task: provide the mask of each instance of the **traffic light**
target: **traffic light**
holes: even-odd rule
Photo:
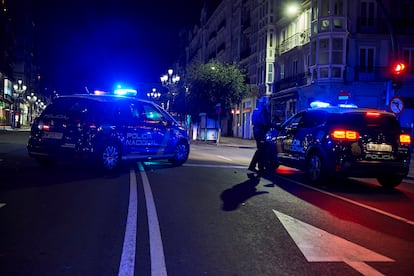
[[[394,65],[393,70],[393,74],[396,75],[401,75],[405,73],[405,71],[406,67],[404,63],[400,62],[399,62],[395,64]]]
[[[392,79],[391,77],[392,83],[392,87],[395,89],[397,89],[401,87],[402,83],[402,78],[405,73],[406,67],[405,63],[401,62],[397,62],[393,65],[392,70]]]

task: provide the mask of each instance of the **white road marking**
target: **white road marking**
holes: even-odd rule
[[[136,240],[137,218],[137,188],[135,172],[132,168],[130,171],[130,189],[128,210],[126,227],[123,246],[121,258],[118,275],[127,276],[134,275],[135,267]]]
[[[224,156],[218,155],[216,155],[217,157],[228,161],[232,161],[232,159]]]
[[[398,216],[382,210],[373,207],[341,196],[322,190],[302,183],[282,176],[278,176],[283,179],[308,188],[330,196],[347,202],[352,204],[369,210],[383,215],[408,224],[413,225],[414,225],[414,221]]]
[[[303,254],[308,262],[344,262],[359,272],[364,275],[384,275],[365,263],[366,262],[394,262],[394,260],[351,242],[342,238],[289,216],[275,210],[273,211]]]
[[[0,208],[4,207],[6,204],[7,203],[0,203]]]
[[[191,167],[197,167],[214,168],[223,168],[240,169],[247,169],[247,166],[233,165],[226,165],[208,164],[196,164],[186,163],[182,165],[184,166]]]
[[[159,227],[159,223],[155,205],[151,189],[148,178],[143,167],[142,163],[137,162],[142,179],[144,191],[146,203],[148,221],[149,233],[150,246],[151,266],[151,275],[156,276],[162,276],[167,275],[165,260],[162,241]]]

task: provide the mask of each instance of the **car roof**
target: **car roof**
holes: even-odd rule
[[[85,94],[73,94],[69,95],[62,95],[57,98],[57,99],[62,98],[72,98],[85,99],[97,101],[102,102],[112,102],[125,101],[132,100],[136,101],[152,103],[153,102],[133,97],[114,95],[105,95]]]
[[[387,111],[374,108],[347,108],[336,106],[331,106],[327,107],[318,107],[306,109],[309,111],[316,110],[320,110],[325,111],[328,113],[336,113],[340,114],[351,113],[361,113],[374,112],[382,114],[390,115],[394,115],[395,117],[395,114]]]

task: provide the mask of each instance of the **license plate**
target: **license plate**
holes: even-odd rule
[[[43,132],[43,138],[48,139],[62,139],[63,135],[63,133],[59,132]]]
[[[387,152],[391,152],[392,150],[392,146],[387,144],[382,144],[368,143],[367,146],[367,150],[370,151]]]

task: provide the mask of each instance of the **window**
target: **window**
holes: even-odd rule
[[[408,70],[407,71],[408,74],[414,74],[414,49],[403,49],[403,55],[404,61],[406,65]]]
[[[270,63],[268,65],[268,74],[267,81],[268,83],[273,82],[273,65],[274,64]]]
[[[340,16],[344,15],[344,5],[343,0],[334,0],[334,15]]]
[[[153,106],[149,104],[143,104],[144,111],[146,119],[146,122],[153,123],[157,123],[163,120],[163,116],[161,112],[160,112]]]
[[[371,73],[373,72],[374,66],[374,48],[360,48],[360,62],[359,66],[360,72]]]
[[[322,0],[319,2],[321,2],[320,6],[321,8],[321,12],[320,16],[325,17],[325,16],[329,16],[330,14],[330,0]]]
[[[330,51],[329,43],[329,39],[327,38],[325,39],[320,39],[319,42],[319,57],[318,64],[329,64],[329,49]]]
[[[370,27],[372,27],[374,24],[375,12],[375,0],[364,0],[366,1],[361,1],[361,10],[360,8],[361,14],[360,13],[361,20],[361,26]]]
[[[332,64],[343,64],[343,52],[344,54],[343,47],[343,38],[333,38],[332,41]]]
[[[403,13],[404,26],[409,29],[414,29],[414,3],[410,3],[406,2],[408,3],[404,3]]]
[[[292,76],[297,76],[298,74],[298,61],[296,60],[294,60],[292,64]]]

